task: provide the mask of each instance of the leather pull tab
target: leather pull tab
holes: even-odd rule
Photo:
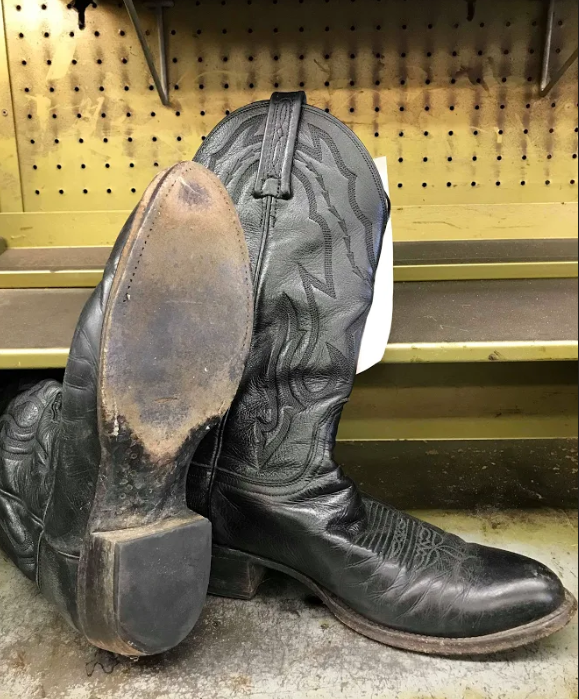
[[[271,98],[267,120],[260,163],[254,190],[254,197],[262,197],[271,196],[282,199],[288,199],[292,196],[291,185],[291,175],[302,109],[307,97],[303,91],[293,93],[274,93]]]

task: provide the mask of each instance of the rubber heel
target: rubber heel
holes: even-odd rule
[[[248,556],[240,552],[215,546],[213,550],[212,568],[209,586],[209,594],[237,599],[252,600],[266,576],[267,569],[256,563]]]
[[[195,626],[205,603],[211,556],[211,523],[198,515],[188,513],[181,517],[139,528],[91,534],[85,548],[79,579],[79,607],[82,630],[94,645],[124,655],[155,655],[175,647],[185,639]]]

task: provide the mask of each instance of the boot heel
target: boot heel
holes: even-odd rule
[[[208,520],[192,513],[181,517],[138,528],[91,534],[81,558],[78,587],[79,613],[82,631],[94,645],[125,655],[152,655],[164,652],[176,646],[185,639],[195,625],[205,603],[211,552],[211,525]]]
[[[215,546],[213,550],[212,567],[208,593],[219,596],[245,600],[251,600],[256,594],[266,575],[266,568],[253,562],[249,556],[240,552]]]

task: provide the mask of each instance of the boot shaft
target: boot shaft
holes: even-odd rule
[[[257,103],[230,116],[208,138],[195,159],[215,171],[226,184],[236,204],[251,253],[255,288],[256,318],[251,356],[238,396],[220,433],[207,440],[196,456],[197,463],[213,467],[220,447],[219,468],[264,484],[281,485],[294,481],[310,470],[321,472],[335,469],[331,457],[339,415],[352,390],[361,339],[373,296],[373,284],[388,216],[388,202],[373,161],[357,137],[339,121],[320,110],[304,105],[302,95],[274,95],[270,103]]]

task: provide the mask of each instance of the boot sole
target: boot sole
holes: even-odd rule
[[[97,488],[79,566],[77,600],[81,630],[92,644],[112,652],[132,656],[159,654],[179,644],[196,625],[206,598],[211,562],[211,526],[208,520],[188,510],[186,503],[186,479],[190,461],[200,441],[229,407],[237,391],[249,350],[253,308],[249,258],[241,225],[225,189],[213,174],[195,163],[181,163],[158,177],[147,191],[135,215],[108,297],[101,339],[98,410],[102,454]]]
[[[246,600],[252,599],[265,579],[268,570],[274,570],[292,577],[310,589],[345,626],[372,640],[397,649],[429,655],[452,657],[484,656],[529,645],[563,630],[577,614],[577,602],[571,593],[567,591],[565,601],[561,607],[548,616],[526,625],[487,636],[468,638],[447,638],[426,636],[398,631],[373,622],[354,611],[338,598],[309,578],[296,571],[277,563],[238,551],[221,547],[214,547],[209,594]]]

